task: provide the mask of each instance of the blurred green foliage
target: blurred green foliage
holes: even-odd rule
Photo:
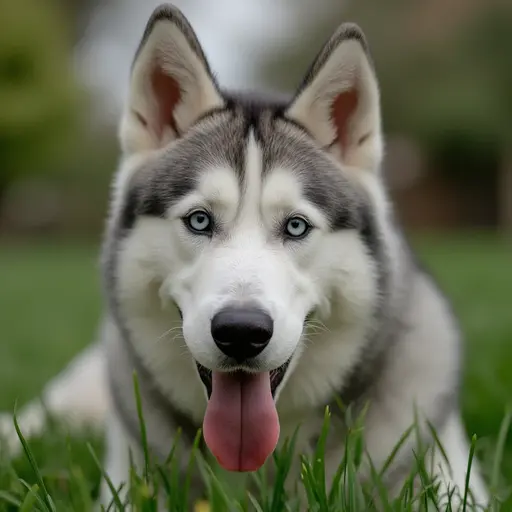
[[[502,7],[482,4],[478,14],[466,23],[462,23],[437,44],[425,42],[415,45],[409,51],[405,40],[402,51],[378,64],[381,76],[385,122],[388,130],[401,131],[414,137],[422,144],[434,165],[456,177],[468,178],[489,175],[495,170],[505,146],[512,141],[512,6]],[[374,46],[378,55],[379,45],[378,38]],[[386,64],[389,60],[391,64],[386,70]]]
[[[385,131],[403,133],[417,140],[423,148],[435,167],[456,176],[490,176],[505,146],[512,141],[512,2],[495,0],[472,0],[467,2],[422,0],[386,0],[386,2],[348,0],[339,4],[339,15],[322,21],[297,44],[291,45],[286,54],[281,53],[269,62],[266,71],[270,83],[275,87],[293,90],[324,41],[342,21],[354,21],[362,27],[368,39],[381,87]]]
[[[68,26],[61,10],[50,0],[0,0],[0,193],[13,179],[31,173],[50,172],[63,165],[77,136],[77,117],[80,98],[79,90],[74,81],[70,51],[72,46],[68,38]]]
[[[387,132],[404,132],[420,143],[436,168],[449,171],[451,175],[475,176],[479,178],[496,166],[504,147],[512,141],[512,2],[496,0],[468,0],[462,11],[474,11],[473,16],[459,16],[452,8],[458,3],[454,0],[443,2],[432,0],[388,0],[384,3],[332,0],[337,15],[319,15],[308,24],[309,30],[302,36],[300,44],[294,43],[271,58],[264,71],[271,86],[293,90],[323,42],[342,20],[358,22],[367,34],[381,84],[385,128]],[[85,178],[89,184],[92,178],[89,170],[94,167],[103,184],[106,165],[88,160],[98,148],[98,140],[86,145],[78,123],[83,108],[81,91],[74,80],[71,55],[75,13],[94,4],[89,0],[0,0],[0,193],[12,180],[35,173],[48,174],[65,168],[87,167]],[[439,27],[431,22],[428,31],[423,26],[422,12],[426,7],[439,17]],[[436,37],[436,30],[446,30],[445,18],[450,16],[456,20],[442,37]],[[74,180],[79,173],[68,173]],[[116,147],[109,139],[108,147]]]

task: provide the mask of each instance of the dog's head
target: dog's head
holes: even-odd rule
[[[309,318],[317,313],[328,324],[333,309],[342,310],[335,323],[369,326],[376,300],[377,278],[373,222],[368,203],[382,157],[382,146],[378,90],[363,34],[355,25],[342,25],[322,49],[293,98],[286,102],[270,102],[227,94],[219,88],[193,30],[181,13],[171,6],[161,6],[150,18],[132,67],[130,92],[120,129],[124,157],[116,185],[107,258],[108,294],[139,355],[161,375],[177,361],[190,372],[188,361],[193,361],[210,399],[205,422],[205,435],[226,468],[251,469],[259,465],[274,445],[278,432],[272,398],[299,360],[304,348],[304,330]],[[245,448],[229,448],[230,441],[214,425],[222,420],[238,427],[259,421],[269,425],[264,436],[252,432],[258,453],[240,455]],[[242,415],[233,420],[233,407]]]

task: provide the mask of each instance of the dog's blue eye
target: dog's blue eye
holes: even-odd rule
[[[212,221],[210,215],[204,211],[200,210],[197,210],[188,215],[184,220],[188,228],[193,232],[202,234],[206,234],[211,232],[212,225]]]
[[[311,226],[307,222],[306,220],[300,217],[291,217],[287,222],[285,228],[286,235],[292,238],[301,238],[305,236],[309,231]]]

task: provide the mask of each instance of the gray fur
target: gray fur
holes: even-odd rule
[[[171,4],[162,4],[154,10],[147,23],[142,37],[134,56],[133,63],[137,60],[141,50],[144,46],[153,30],[156,23],[160,21],[165,21],[177,26],[182,33],[186,38],[188,43],[202,63],[205,68],[208,72],[210,76],[214,79],[213,75],[206,57],[195,33],[190,24],[181,11]]]
[[[322,48],[306,73],[304,78],[296,93],[296,97],[307,87],[318,74],[336,48],[343,42],[349,40],[355,40],[362,46],[372,66],[373,64],[366,37],[359,26],[353,23],[343,23],[327,41]]]
[[[137,371],[149,444],[156,456],[163,460],[169,452],[177,429],[182,427],[186,445],[189,449],[203,419],[208,399],[196,368],[189,340],[184,339],[185,320],[178,302],[163,304],[161,290],[168,275],[151,274],[152,254],[142,233],[153,236],[156,223],[163,239],[172,237],[167,231],[168,211],[198,187],[202,177],[212,168],[220,167],[236,185],[238,216],[251,200],[258,208],[262,198],[254,195],[251,186],[269,184],[278,168],[285,168],[287,177],[325,221],[324,243],[336,241],[336,257],[343,262],[344,243],[351,244],[360,259],[348,267],[372,295],[368,302],[356,285],[351,304],[342,289],[335,277],[330,274],[325,295],[329,304],[320,303],[300,318],[298,331],[302,352],[295,345],[285,377],[276,394],[282,438],[292,434],[301,421],[298,449],[308,454],[320,431],[325,405],[331,405],[334,412],[327,449],[326,472],[330,481],[343,457],[343,441],[347,426],[335,403],[338,396],[357,413],[369,405],[364,423],[366,448],[376,467],[381,466],[413,419],[413,402],[418,404],[422,417],[433,425],[456,463],[453,477],[448,478],[448,484],[464,485],[468,445],[461,423],[458,399],[461,373],[461,334],[449,303],[414,255],[387,202],[386,188],[378,169],[347,169],[331,145],[323,147],[309,130],[289,114],[293,99],[225,92],[218,88],[192,28],[177,9],[163,5],[149,20],[137,56],[157,21],[164,20],[178,27],[215,86],[208,89],[211,108],[207,108],[180,137],[168,140],[163,147],[155,148],[155,136],[129,147],[139,148],[148,143],[151,157],[122,161],[120,174],[125,180],[115,186],[103,249],[102,270],[107,309],[103,339],[107,359],[111,405],[107,437],[110,446],[109,459],[117,484],[127,477],[124,457],[127,443],[141,462],[138,419],[133,393],[132,373]],[[363,34],[355,25],[342,25],[320,52],[294,97],[303,96],[342,44],[355,41],[360,45],[351,64],[370,54]],[[388,472],[386,482],[389,492],[397,492],[414,463],[414,438],[401,448]],[[146,332],[155,333],[163,324],[175,330],[174,338],[161,337],[165,351],[145,354]],[[273,230],[265,226],[264,249],[270,254],[284,249],[283,228],[277,220]],[[123,282],[133,280],[140,306],[132,318],[123,307]],[[152,277],[139,276],[146,287],[141,293],[137,278],[121,268],[136,235],[138,244],[133,268]],[[231,250],[229,229],[215,224],[209,240]],[[372,137],[380,137],[380,119],[359,132],[357,151]],[[485,501],[486,492],[476,469],[473,483],[478,500]],[[172,351],[176,350],[157,376],[154,358]],[[238,251],[235,265],[243,268],[246,252]],[[422,428],[423,441],[431,442],[429,430]],[[361,479],[369,478],[368,465],[361,468]],[[323,120],[318,114],[311,124],[314,130]],[[250,149],[257,153],[257,165],[250,161]],[[250,231],[260,229],[258,213]],[[235,285],[247,288],[244,274]],[[324,331],[317,333],[318,321],[323,322]],[[199,309],[197,296],[190,309]],[[195,58],[189,67],[197,73]],[[167,375],[174,360],[174,375]],[[366,153],[360,161],[372,161]],[[191,263],[177,259],[174,265]],[[440,469],[444,462],[436,455]],[[332,94],[335,88],[322,88]],[[142,322],[153,322],[150,329]],[[285,317],[292,316],[288,307]]]
[[[151,376],[151,372],[133,349],[129,330],[117,306],[116,261],[121,240],[135,227],[138,219],[145,216],[163,217],[170,206],[194,189],[201,174],[212,165],[226,165],[237,174],[242,196],[246,187],[245,168],[245,153],[249,136],[254,136],[262,149],[263,160],[261,180],[266,180],[275,168],[281,166],[291,169],[302,187],[305,197],[319,208],[328,220],[332,230],[354,230],[358,232],[373,260],[377,275],[377,287],[373,326],[359,349],[359,355],[346,375],[338,392],[345,404],[361,410],[367,401],[378,400],[383,391],[382,382],[392,369],[394,354],[403,349],[418,329],[424,329],[424,320],[419,318],[415,306],[420,288],[428,290],[429,300],[438,302],[443,300],[429,279],[417,265],[411,251],[391,217],[377,220],[371,201],[363,188],[343,174],[326,153],[326,149],[318,145],[302,125],[286,117],[289,99],[270,99],[246,94],[223,92],[225,107],[206,112],[183,137],[174,142],[159,159],[135,172],[120,213],[114,213],[105,248],[105,287],[111,308],[113,327],[117,339],[114,343],[116,356],[111,359],[111,387],[115,406],[129,431],[136,435],[136,413],[127,389],[126,374],[128,367],[137,369],[143,395],[149,415],[148,433],[155,450],[163,456],[163,448],[171,443],[170,436],[178,426],[186,429],[189,446],[200,423],[178,409]],[[454,367],[452,376],[438,385],[434,409],[426,412],[435,428],[441,429],[452,412],[457,409],[459,369]],[[356,39],[368,53],[367,44],[360,30],[352,25],[345,25],[330,39],[308,72],[299,92],[307,87],[339,44],[348,39]],[[181,27],[194,50],[211,74],[209,67],[190,27],[175,11],[164,8],[155,13],[149,23],[141,45],[158,19],[168,16]],[[388,474],[389,487],[397,486],[412,464],[412,445],[408,442]],[[445,309],[443,323],[450,331],[450,343],[458,344],[458,330],[449,310]],[[316,404],[319,422],[326,404]],[[125,346],[125,367],[119,363]],[[394,230],[392,235],[382,229],[391,226]],[[391,262],[391,253],[399,260]]]

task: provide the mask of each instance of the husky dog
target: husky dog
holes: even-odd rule
[[[173,6],[163,5],[152,13],[133,62],[129,95],[119,129],[123,155],[114,186],[102,261],[107,307],[101,333],[102,343],[89,350],[84,361],[60,379],[47,396],[50,410],[64,413],[81,405],[84,414],[94,408],[89,366],[97,369],[98,417],[106,417],[107,456],[106,469],[116,487],[129,478],[128,446],[140,458],[138,421],[132,382],[133,371],[137,371],[150,450],[157,456],[166,457],[179,426],[190,442],[202,425],[206,444],[220,465],[230,471],[253,471],[262,466],[280,441],[291,435],[300,422],[297,449],[309,453],[320,431],[325,407],[338,397],[358,410],[368,405],[364,419],[365,448],[375,467],[381,467],[418,413],[422,435],[429,442],[427,421],[435,427],[450,464],[436,451],[433,468],[445,492],[464,489],[469,448],[459,412],[461,342],[459,329],[444,296],[417,262],[395,220],[380,170],[383,150],[378,86],[364,35],[356,25],[344,23],[324,45],[292,98],[279,99],[225,92],[219,87],[195,34],[185,17]],[[398,490],[415,462],[413,435],[401,447],[387,474],[386,484],[391,492]],[[343,417],[333,417],[326,461],[327,474],[332,476],[343,456]],[[477,471],[472,470],[471,489],[476,502],[485,503],[488,495]],[[40,411],[26,411],[27,424],[39,425]],[[361,478],[368,478],[369,464],[362,464]]]

